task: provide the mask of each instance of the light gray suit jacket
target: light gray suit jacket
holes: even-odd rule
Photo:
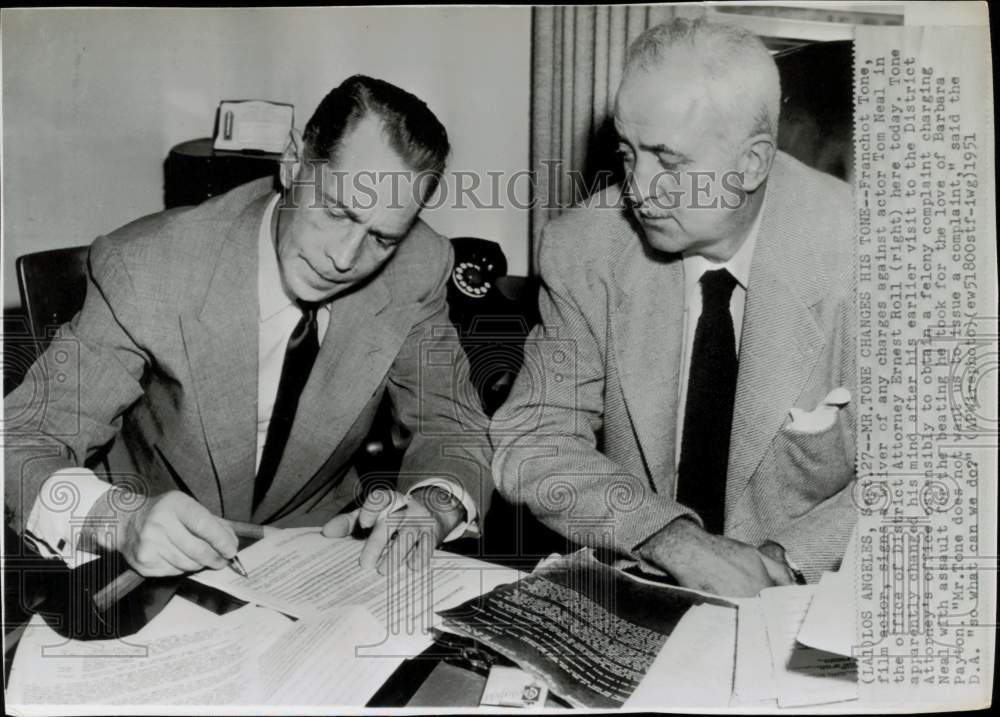
[[[492,488],[487,422],[471,390],[466,390],[467,363],[446,310],[446,286],[453,260],[450,243],[419,220],[383,270],[362,287],[332,301],[330,323],[298,409],[282,461],[268,493],[256,510],[252,509],[257,433],[258,329],[257,267],[259,226],[272,191],[269,180],[258,180],[199,206],[144,217],[94,242],[90,252],[87,294],[83,309],[61,332],[22,385],[6,398],[5,500],[15,528],[20,530],[44,480],[57,469],[84,464],[116,437],[112,463],[114,481],[132,480],[149,495],[180,488],[220,517],[259,522],[319,524],[357,498],[358,478],[352,459],[368,432],[383,394],[388,391],[397,423],[411,436],[398,480],[401,491],[424,478],[445,476],[461,484],[484,513]]]
[[[683,271],[679,257],[650,250],[619,207],[616,187],[552,221],[544,230],[540,253],[542,322],[528,338],[524,366],[506,403],[493,417],[494,478],[506,499],[527,504],[545,524],[581,543],[607,547],[626,556],[673,519],[693,512],[676,501],[675,444],[683,317]],[[853,213],[849,186],[778,152],[768,183],[766,202],[752,262],[743,324],[727,481],[725,535],[756,545],[768,539],[778,542],[811,580],[838,565],[856,517],[851,492],[855,470],[854,403],[841,410],[833,427],[816,435],[788,430],[789,408],[814,409],[830,390],[843,385],[855,395],[855,322],[853,298]]]

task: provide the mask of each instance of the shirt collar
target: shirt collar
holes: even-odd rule
[[[262,322],[278,313],[294,302],[293,298],[289,297],[285,290],[278,261],[276,248],[271,229],[274,212],[280,195],[276,193],[265,209],[259,230],[258,250],[259,254],[258,273],[259,319]]]
[[[757,240],[764,208],[763,203],[751,226],[747,236],[737,251],[729,260],[719,263],[713,262],[699,255],[689,255],[682,258],[685,287],[685,298],[690,297],[693,292],[700,291],[699,284],[701,276],[707,271],[726,268],[744,290],[748,288],[753,251]]]

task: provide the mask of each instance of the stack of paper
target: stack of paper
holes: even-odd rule
[[[202,571],[194,579],[250,602],[269,607],[296,618],[315,618],[344,605],[361,605],[379,620],[383,630],[378,640],[364,644],[358,654],[414,657],[432,643],[431,628],[440,622],[434,612],[449,608],[482,594],[501,584],[518,580],[520,572],[477,560],[440,552],[435,553],[428,568],[422,571],[405,569],[383,576],[372,570],[360,570],[358,564],[363,542],[351,539],[329,539],[316,532],[288,531],[264,539],[240,552],[240,559],[250,575],[244,578],[229,570]]]
[[[855,531],[848,546],[840,570],[834,573],[826,573],[822,576],[797,637],[799,642],[810,647],[851,658],[856,637],[856,608],[854,584],[856,574],[857,536]]]
[[[733,685],[737,622],[737,609],[718,605],[702,604],[691,607],[676,626],[644,678],[624,706],[631,709],[658,709],[668,705],[672,709],[683,709],[693,707],[724,707],[728,705]]]
[[[669,704],[675,708],[748,707],[767,709],[826,705],[857,699],[856,672],[854,661],[840,654],[831,654],[832,636],[848,644],[853,633],[852,601],[826,589],[829,579],[818,586],[794,586],[765,589],[759,597],[737,600],[738,609],[703,604],[690,609],[675,629],[625,707],[646,709]],[[810,643],[804,643],[803,630],[808,626]]]
[[[84,704],[155,705],[363,706],[407,656],[416,655],[428,645],[435,611],[464,602],[503,582],[515,581],[520,573],[474,560],[437,552],[426,571],[401,570],[386,577],[357,566],[363,541],[327,539],[314,530],[287,530],[264,539],[239,554],[251,577],[244,579],[229,569],[202,572],[196,579],[254,603],[221,617],[176,596],[146,628],[125,639],[86,642],[62,638],[37,616],[24,630],[11,671],[7,701],[23,714],[45,714]]]
[[[815,586],[790,586],[763,590],[760,599],[770,650],[779,707],[792,707],[855,700],[858,694],[856,665],[852,659],[803,645],[796,639],[815,591]],[[847,625],[839,628],[846,631]]]
[[[849,574],[842,570],[836,573],[826,573],[821,578],[797,636],[797,641],[806,646],[837,655],[852,657],[855,640],[855,623],[856,611],[853,596],[853,573]]]
[[[11,674],[7,702],[21,707],[22,714],[44,706],[46,711],[54,707],[93,704],[116,705],[363,705],[398,666],[402,658],[355,659],[354,645],[377,638],[382,627],[363,607],[340,609],[322,618],[294,623],[274,611],[248,606],[221,617],[176,597],[145,630],[126,639],[84,642],[63,640],[36,615],[22,639]]]
[[[774,708],[777,704],[777,690],[766,628],[760,598],[742,599],[738,608],[735,670],[731,706],[755,706],[765,708]]]
[[[836,703],[858,699],[856,662],[852,658],[855,629],[854,577],[857,533],[848,544],[840,570],[835,573],[825,573],[817,585],[779,587],[763,590],[758,597],[739,601],[736,668],[731,706],[772,708],[809,706],[821,711],[828,705],[834,710]]]
[[[827,704],[854,700],[858,698],[856,663],[851,658],[850,646],[854,633],[853,599],[843,593],[843,583],[850,584],[849,575],[828,574],[818,585],[777,587],[763,590],[759,597],[741,601],[738,614],[736,667],[732,706],[795,707]]]

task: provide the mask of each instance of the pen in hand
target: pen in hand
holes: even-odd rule
[[[280,531],[280,529],[272,526],[264,526],[240,521],[228,520],[224,521],[231,527],[238,538],[260,539],[266,536]],[[244,578],[249,578],[248,572],[245,568],[237,555],[235,555],[228,560],[228,566],[239,575]]]
[[[131,568],[127,568],[113,580],[93,595],[92,600],[99,614],[104,612],[144,582],[144,577]],[[237,536],[253,539],[259,539],[281,530],[272,526],[264,526],[237,521],[227,520],[226,522],[232,527]],[[242,577],[247,578],[249,573],[236,555],[235,555],[227,561],[230,568]]]
[[[228,564],[231,569],[243,578],[247,578],[249,577],[248,573],[242,564],[238,556],[236,554],[228,560]]]

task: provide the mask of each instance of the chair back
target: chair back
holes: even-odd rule
[[[89,246],[77,246],[32,253],[18,257],[16,261],[16,271],[22,307],[28,318],[29,326],[39,354],[45,349],[58,327],[72,318],[82,307],[86,293]]]

